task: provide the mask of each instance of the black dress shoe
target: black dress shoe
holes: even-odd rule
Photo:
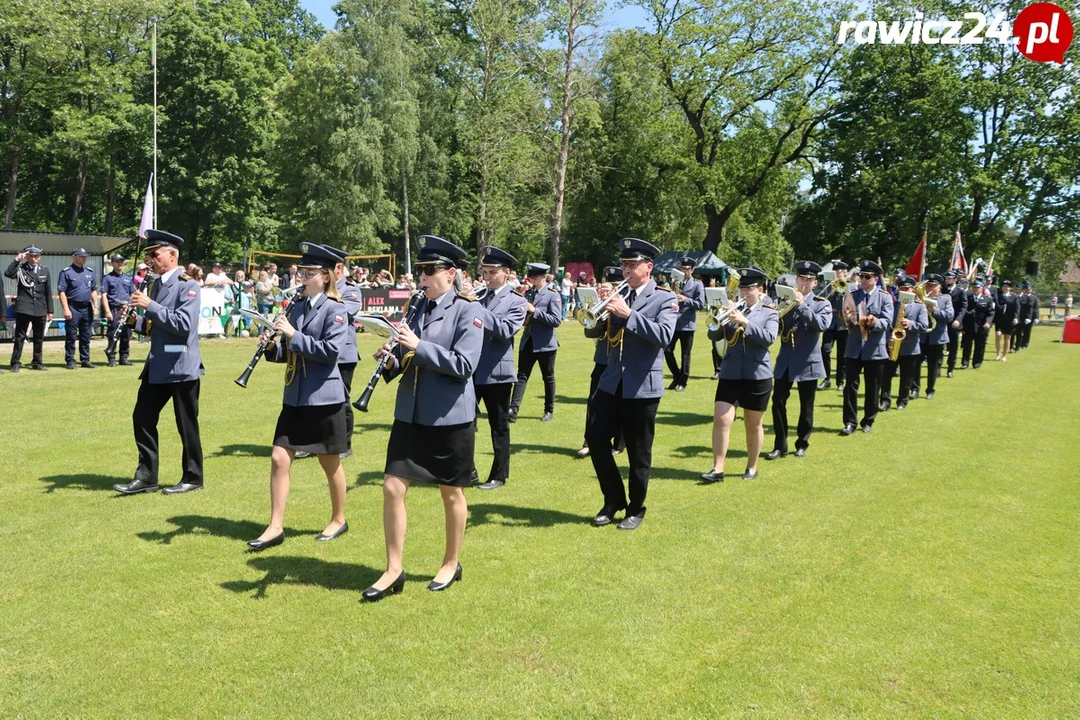
[[[81,367],[89,369],[94,369],[97,367],[91,362],[81,362]]]
[[[328,535],[321,533],[314,538],[318,541],[330,541],[346,533],[349,528],[347,520],[337,531]]]
[[[113,489],[122,494],[128,495],[151,492],[155,492],[159,490],[159,486],[156,482],[152,483],[139,479],[135,479],[131,482],[126,484],[114,484]]]
[[[624,448],[613,448],[612,451],[612,455],[615,456],[619,455],[624,452]]]
[[[68,362],[64,367],[68,370],[75,370],[76,366],[74,362]]]
[[[960,368],[961,370],[968,369],[969,365],[968,363],[962,363]]]
[[[120,366],[133,366],[133,363],[126,359],[122,359],[118,362]]]
[[[787,455],[787,451],[782,451],[778,449],[775,449],[767,454],[763,457],[767,460],[774,460],[779,459]]]
[[[901,402],[897,404],[896,408],[898,411],[902,411],[906,409],[907,405],[907,403],[905,402]]]
[[[832,386],[831,384],[831,380],[825,379],[818,385],[817,390],[824,390],[828,389]]]
[[[863,425],[861,428],[862,432],[868,434],[872,432],[872,426],[870,425]]]
[[[307,458],[312,456],[312,453],[305,451],[300,450],[295,453],[295,459],[302,459]]]
[[[675,387],[675,391],[678,392],[683,392],[687,389],[685,385],[679,385]]]
[[[438,583],[433,580],[428,584],[428,590],[435,592],[446,590],[456,581],[460,581],[462,578],[462,566],[458,562],[454,573],[450,580],[444,583]]]
[[[668,390],[674,390],[679,386],[679,382],[677,380],[673,380],[667,387]]]
[[[916,400],[920,398],[920,391],[917,387],[913,392],[910,399],[912,400]]]
[[[550,412],[545,412],[541,418],[541,422],[549,422],[553,420],[553,414]]]
[[[111,359],[109,360],[108,361],[107,366],[111,368],[117,366],[117,363],[115,359]]]
[[[276,536],[267,540],[256,540],[248,541],[247,544],[251,550],[257,552],[282,544],[285,538],[285,534],[283,531]]]
[[[878,408],[879,412],[885,412],[891,410],[891,401],[883,401],[879,403]]]
[[[362,596],[363,601],[370,602],[376,602],[388,595],[399,594],[402,592],[406,577],[405,573],[403,570],[398,577],[390,586],[383,590],[380,590],[372,586],[363,591]]]
[[[512,423],[516,422],[518,416],[517,411],[511,410],[508,414],[508,422]]]
[[[477,485],[476,488],[480,490],[492,490],[500,488],[505,485],[505,481],[499,480],[490,480],[482,484]]]
[[[935,391],[927,391],[925,398],[925,399],[930,400],[934,399]]]
[[[718,380],[720,375],[718,371],[711,376],[712,381],[713,380]]]
[[[796,456],[794,457],[802,458],[806,456],[806,452],[805,448],[797,448],[794,454]]]
[[[742,479],[747,480],[754,480],[758,476],[758,472],[756,471],[751,472],[748,468],[742,476]]]
[[[584,446],[575,453],[575,458],[581,459],[589,456],[590,450],[588,446]]]
[[[644,515],[629,515],[617,525],[617,529],[622,530],[635,530],[643,524],[644,520]]]
[[[855,432],[856,428],[855,424],[847,423],[843,428],[840,433],[843,436],[850,436]]]
[[[20,365],[16,364],[15,365],[11,365],[9,368],[11,372],[16,373],[20,372]]]
[[[339,453],[339,459],[344,459],[352,456],[353,455],[353,451],[351,448],[341,453]]]
[[[47,367],[43,364],[39,363],[36,363],[31,365],[32,370],[44,372],[47,371]],[[15,371],[17,372],[17,368]]]
[[[611,508],[605,505],[596,515],[592,520],[592,524],[597,527],[600,527],[608,525],[613,521],[615,514],[621,509]]]
[[[700,475],[701,480],[707,483],[723,482],[724,478],[724,471],[710,471]]]
[[[204,485],[201,483],[196,484],[194,483],[181,482],[176,485],[163,489],[162,493],[167,495],[176,494],[180,494],[203,489]]]
[[[950,379],[954,377],[954,373],[952,371],[948,371],[950,372],[947,372],[947,378],[951,378]]]

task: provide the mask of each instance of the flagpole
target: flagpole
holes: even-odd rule
[[[151,58],[153,71],[153,178],[152,182],[153,186],[153,223],[155,228],[157,228],[157,162],[158,157],[157,138],[157,65],[156,61],[157,57],[156,39],[157,37],[157,24],[155,20],[153,25],[152,34]]]

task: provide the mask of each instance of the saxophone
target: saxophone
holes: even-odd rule
[[[902,322],[905,317],[905,305],[902,301],[898,301],[899,308],[897,314],[895,326],[890,335],[889,342],[889,358],[893,363],[897,362],[899,357],[902,343],[906,336],[907,332],[902,326]]]

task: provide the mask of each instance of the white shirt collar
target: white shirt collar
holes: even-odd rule
[[[452,290],[448,290],[447,292],[438,297],[431,301],[431,308],[428,309],[433,309],[441,304],[445,298],[451,294]]]
[[[497,297],[505,291],[510,289],[509,284],[505,284],[493,293],[493,297]]]
[[[321,292],[312,298],[308,298],[308,304],[309,308],[313,308],[319,299],[324,293]]]
[[[180,267],[178,266],[168,271],[159,276],[162,284],[163,285],[169,281],[179,270],[180,272]]]

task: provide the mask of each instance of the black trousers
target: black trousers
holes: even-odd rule
[[[483,401],[490,428],[490,432],[494,455],[492,465],[486,481],[507,481],[509,477],[510,455],[510,432],[509,413],[511,397],[514,386],[512,382],[486,385],[475,385],[477,404]]]
[[[521,405],[531,373],[535,364],[539,364],[545,388],[544,413],[553,412],[555,396],[555,377],[554,370],[556,351],[551,351],[535,353],[532,349],[531,337],[520,348],[518,358],[518,365],[519,371],[511,405],[511,411],[516,415]]]
[[[1017,332],[1020,340],[1019,348],[1026,348],[1029,346],[1033,323],[1029,323],[1020,326]]]
[[[950,325],[948,332],[948,353],[947,372],[952,373],[955,369],[961,335],[963,334],[961,328],[954,328]]]
[[[920,356],[916,355],[909,356],[900,356],[898,364],[900,372],[898,399],[897,402],[898,406],[907,403],[915,390],[919,373],[919,362]]]
[[[835,378],[837,386],[843,386],[845,379],[845,353],[848,336],[848,330],[828,330],[822,333],[821,353],[826,375],[824,380],[830,380],[831,354],[835,343],[837,347],[836,354],[836,365]]]
[[[775,437],[774,448],[784,453],[788,452],[788,437],[789,425],[786,405],[794,383],[786,378],[775,380],[772,398],[772,413]],[[818,381],[814,380],[798,381],[798,390],[800,402],[800,409],[795,447],[804,449],[809,447],[809,439],[813,428],[815,399]]]
[[[172,400],[176,423],[183,446],[183,473],[180,482],[203,484],[203,455],[199,431],[198,419],[200,380],[160,384],[151,384],[144,378],[140,387],[133,414],[134,437],[139,457],[135,478],[152,483],[158,482],[159,464],[159,444],[157,427],[161,411],[168,402]]]
[[[857,358],[845,358],[845,364],[847,376],[844,388],[844,400],[843,417],[845,425],[858,424],[858,399],[860,387],[860,376],[864,376],[866,385],[863,409],[864,414],[861,424],[872,426],[878,412],[884,364],[885,360],[864,360]]]
[[[70,363],[74,362],[76,334],[78,334],[80,362],[85,363],[90,362],[90,352],[91,332],[93,317],[93,311],[89,304],[81,305],[69,302],[69,309],[73,318],[65,322],[65,362]]]
[[[940,375],[945,347],[945,345],[928,345],[926,347],[925,358],[927,366],[926,385],[927,392],[931,392],[935,391],[937,379]]]
[[[33,355],[32,364],[37,365],[43,364],[42,355],[43,341],[45,332],[46,316],[33,316],[25,314],[16,313],[16,330],[10,364],[13,368],[20,365],[22,351],[27,335],[27,331],[32,325],[33,337]]]
[[[590,457],[600,485],[606,507],[617,510],[626,508],[628,516],[645,514],[656,415],[660,399],[623,399],[621,395],[621,383],[614,396],[598,389],[589,405],[586,439],[591,450]],[[612,454],[612,441],[621,426],[624,432],[629,463],[629,503],[620,471]]]
[[[109,322],[108,331],[108,338],[106,350],[106,357],[111,362],[116,358],[117,345],[119,345],[119,359],[123,361],[127,360],[129,356],[132,328],[125,325],[121,330],[117,339],[114,339],[114,334],[119,323],[122,310],[122,306],[110,306],[112,318]]]
[[[354,410],[351,403],[351,388],[355,370],[357,363],[339,363],[338,368],[345,388],[346,400],[346,428],[347,448],[351,450],[354,428]]]
[[[674,384],[685,386],[689,379],[691,357],[695,331],[691,330],[675,332],[670,343],[665,352],[665,357],[668,368],[672,374]],[[675,350],[676,343],[680,343],[681,351],[681,365],[676,361]]]
[[[607,366],[596,362],[590,378],[589,398],[586,409],[586,432],[587,430],[589,411],[589,405],[591,405],[591,401],[597,390],[600,378]],[[624,434],[620,424],[613,439],[613,445],[614,449],[620,451],[624,450],[626,446]],[[584,445],[588,448],[588,442],[586,438]]]
[[[974,333],[964,332],[962,342],[962,365],[969,365],[969,359],[972,363],[973,367],[980,367],[984,360],[985,350],[990,330],[982,328],[978,328]],[[974,354],[971,353],[974,347]]]
[[[892,398],[892,390],[893,380],[897,377],[899,369],[899,361],[896,362],[886,359],[882,361],[882,368],[879,399],[879,403],[891,402]]]

